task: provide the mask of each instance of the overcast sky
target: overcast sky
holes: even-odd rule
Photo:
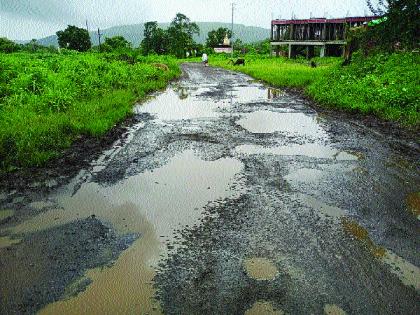
[[[143,23],[147,21],[155,20],[161,22],[169,22],[177,12],[184,13],[194,21],[230,22],[231,18],[230,0],[226,1],[218,0],[0,0],[0,37],[7,37],[11,39],[26,39],[39,38],[54,34],[58,30],[65,28],[68,24],[84,26],[87,18],[91,30],[98,27],[103,28],[118,25]],[[236,0],[235,23],[258,26],[269,28],[271,17],[278,18],[290,18],[293,13],[299,18],[306,18],[310,16],[324,16],[339,17],[349,15],[363,15],[369,13],[364,0]]]

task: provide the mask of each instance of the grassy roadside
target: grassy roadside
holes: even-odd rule
[[[0,54],[0,169],[9,170],[20,167],[41,165],[51,158],[59,156],[64,149],[69,147],[74,140],[81,135],[101,136],[119,122],[132,113],[134,101],[144,99],[149,92],[164,88],[170,80],[181,74],[176,60],[169,57],[140,57],[133,65],[113,55],[88,53],[42,54],[14,53],[16,54]],[[163,63],[168,66],[168,70],[155,66],[154,63]]]
[[[340,58],[314,59],[319,66],[315,68],[309,67],[308,62],[303,60],[288,60],[284,58],[273,58],[253,56],[246,56],[246,66],[240,66],[234,67],[228,63],[228,58],[218,56],[209,59],[211,65],[242,72],[275,86],[298,88],[303,89],[305,93],[321,105],[368,114],[373,114],[385,120],[396,121],[409,128],[418,129],[420,125],[420,57],[418,53],[396,53],[392,54],[380,54],[369,57],[364,57],[356,54],[350,66],[342,67]]]

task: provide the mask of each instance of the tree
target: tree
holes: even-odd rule
[[[385,14],[388,10],[388,1],[386,0],[378,0],[378,4],[375,6],[372,2],[372,0],[366,0],[369,10],[375,15],[381,16]]]
[[[90,36],[87,30],[73,26],[69,25],[64,31],[58,31],[57,33],[58,41],[60,48],[64,48],[68,49],[75,50],[82,52],[89,50],[91,46]]]
[[[144,38],[141,44],[141,47],[144,55],[147,55],[151,53],[164,54],[168,52],[169,48],[169,41],[168,34],[164,29],[159,28],[157,22],[153,21],[154,22],[148,22],[143,25],[145,26],[144,33]]]
[[[209,47],[213,48],[223,43],[225,36],[227,35],[230,40],[232,36],[232,32],[226,28],[221,27],[216,30],[213,30],[208,33],[208,36],[206,42],[206,46]]]
[[[169,36],[170,42],[170,51],[178,57],[184,57],[185,50],[192,50],[195,45],[193,38],[194,33],[195,34],[199,35],[200,31],[198,25],[195,23],[190,21],[188,17],[181,13],[177,13],[175,17],[171,23],[167,31]]]
[[[107,38],[109,37],[106,38],[102,48],[104,51],[108,51],[108,52],[116,50],[124,50],[131,49],[131,43],[126,40],[123,36],[113,36],[115,37]]]
[[[12,41],[6,38],[0,38],[0,52],[9,53],[15,52],[19,50],[19,45]]]
[[[385,16],[384,22],[374,27],[367,35],[371,37],[371,40],[382,46],[392,49],[396,44],[400,43],[404,46],[411,47],[417,47],[420,40],[420,0],[379,0],[377,6],[373,5],[371,0],[366,0],[369,8],[373,14]]]

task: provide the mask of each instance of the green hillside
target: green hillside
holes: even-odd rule
[[[116,26],[101,31],[104,37],[110,37],[118,35],[122,35],[136,47],[139,45],[143,38],[144,26],[143,24],[135,24],[131,25]],[[262,27],[247,26],[240,24],[235,24],[234,27],[235,37],[240,39],[245,43],[250,43],[260,41],[268,38],[270,33],[269,29],[261,28]],[[200,35],[195,37],[195,40],[199,43],[204,43],[207,37],[208,32],[219,27],[225,27],[230,29],[231,25],[229,23],[209,22],[198,22],[200,29]],[[53,45],[58,47],[57,37],[54,35],[37,40],[41,44],[47,46]],[[98,43],[98,37],[96,32],[91,32],[91,37],[92,41],[96,46]],[[161,23],[159,27],[167,28],[170,23]]]

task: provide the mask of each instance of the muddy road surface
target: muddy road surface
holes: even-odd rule
[[[316,112],[299,95],[267,87],[244,75],[195,64],[184,65],[185,77],[135,109],[135,124],[110,148],[71,179],[63,176],[33,183],[26,189],[0,191],[0,314],[377,314],[420,314],[419,292],[420,288],[420,165],[415,143],[408,147],[393,137],[339,118]]]

